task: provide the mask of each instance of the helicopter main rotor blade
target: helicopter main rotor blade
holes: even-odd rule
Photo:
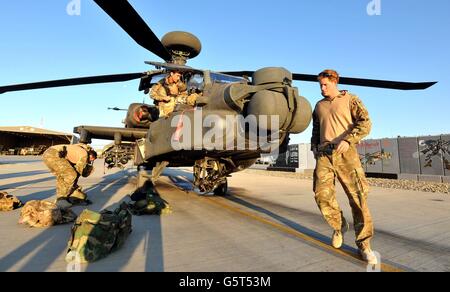
[[[359,86],[381,88],[387,89],[406,90],[423,90],[428,88],[432,86],[438,82],[417,82],[419,83],[410,82],[390,81],[384,80],[366,79],[358,78],[340,77],[339,83],[341,84]],[[318,82],[317,75],[305,74],[301,74],[293,73],[293,80],[301,81]],[[232,72],[220,72],[222,73],[235,76],[247,76],[249,77],[253,75],[254,71],[236,71]]]
[[[141,78],[147,75],[146,73],[129,73],[127,74],[105,75],[97,76],[83,77],[66,79],[46,81],[31,83],[18,84],[5,86],[0,86],[0,94],[7,92],[28,90],[33,89],[37,89],[59,87],[91,84],[104,83],[121,82],[128,81]]]
[[[340,77],[339,80],[339,84],[344,84],[349,85],[369,87],[389,89],[404,90],[423,90],[428,88],[432,86],[438,82],[419,82],[415,83],[413,82],[391,81],[386,80],[364,79],[360,78]],[[317,75],[301,74],[293,74],[293,80],[306,81],[317,82]]]
[[[167,61],[171,61],[171,55],[158,38],[127,0],[94,0],[120,27],[141,46],[158,56]]]

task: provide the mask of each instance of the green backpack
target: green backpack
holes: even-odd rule
[[[121,206],[112,212],[105,210],[99,213],[86,209],[79,215],[72,228],[71,237],[68,243],[68,253],[65,258],[67,262],[79,261],[79,263],[85,263],[92,262],[105,257],[122,246],[132,230],[132,215],[129,210],[127,205],[123,203]]]

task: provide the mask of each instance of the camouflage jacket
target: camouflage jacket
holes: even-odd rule
[[[177,97],[180,95],[186,95],[187,97],[187,87],[185,83],[181,81],[179,81],[176,83],[169,84],[166,78],[161,80],[157,83],[153,85],[150,94],[151,98],[152,98],[157,101],[161,101],[168,102]]]
[[[65,157],[73,166],[76,171],[81,175],[87,171],[84,169],[91,167],[88,151],[91,149],[88,145],[80,143],[79,144],[67,145],[57,145],[50,148],[55,149],[60,152],[65,148],[67,152]]]
[[[351,120],[351,124],[348,130],[343,133],[340,137],[335,137],[339,140],[343,140],[348,142],[350,144],[357,144],[365,137],[370,133],[371,127],[371,123],[368,112],[360,99],[355,95],[342,91],[342,96],[349,96],[349,108]],[[318,114],[317,109],[319,103],[324,102],[325,98],[324,100],[319,101],[313,113],[313,126],[311,142],[311,149],[317,149],[317,146],[321,144],[321,129],[320,118]]]

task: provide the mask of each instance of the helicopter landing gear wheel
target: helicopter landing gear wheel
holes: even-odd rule
[[[214,158],[205,157],[204,159],[198,160],[195,162],[194,169],[194,186],[197,187],[200,192],[204,194],[210,193],[214,192],[214,195],[221,196],[226,195],[228,189],[227,178],[228,173],[226,164]]]
[[[225,181],[226,182],[221,183],[219,186],[214,189],[214,195],[217,196],[226,196],[228,191],[228,183],[226,178]]]

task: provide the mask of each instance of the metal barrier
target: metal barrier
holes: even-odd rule
[[[377,174],[404,179],[445,182],[450,183],[450,134],[445,135],[417,137],[402,137],[391,139],[372,139],[362,141],[357,147],[363,167],[368,175]],[[276,163],[269,168],[276,170],[294,169],[299,172],[314,169],[315,163],[309,144],[295,144],[289,145],[287,153],[281,153],[276,160]]]

